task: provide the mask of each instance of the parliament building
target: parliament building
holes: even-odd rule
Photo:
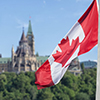
[[[29,71],[35,71],[40,67],[42,63],[46,61],[48,57],[46,55],[45,57],[41,56],[39,57],[35,55],[35,49],[34,36],[32,31],[31,22],[29,19],[29,23],[27,35],[25,37],[24,28],[23,30],[21,38],[19,42],[19,46],[18,46],[16,51],[14,51],[14,47],[12,47],[11,54],[11,58],[2,58],[2,55],[0,55],[0,72],[17,72],[26,71],[24,72]]]

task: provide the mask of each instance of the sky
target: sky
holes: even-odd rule
[[[62,38],[64,37],[71,28],[82,15],[89,6],[91,4],[92,0],[0,0],[0,54],[2,54],[2,57],[11,57],[11,49],[13,45],[15,52],[17,48],[18,45],[19,47],[19,42],[22,34],[23,28],[24,27],[25,36],[27,34],[28,28],[29,20],[31,20],[32,28],[33,33],[35,38],[35,53],[37,53],[38,52],[40,56],[50,55],[53,51]],[[82,61],[92,60],[93,61],[97,61],[97,46],[96,46],[89,52],[80,56],[79,55],[79,60]],[[30,17],[31,15],[31,19]]]

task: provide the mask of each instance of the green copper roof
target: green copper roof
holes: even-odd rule
[[[31,22],[29,19],[29,23],[27,35],[32,35],[32,31]]]
[[[11,58],[0,58],[0,64],[3,64],[9,62],[7,61],[11,61]]]
[[[41,61],[42,65],[49,57],[47,56],[40,56],[35,58],[39,61]]]
[[[35,58],[39,61],[41,61],[42,64],[47,60],[49,56],[40,56]],[[0,58],[0,64],[3,64],[9,62],[7,61],[11,61],[11,58]]]

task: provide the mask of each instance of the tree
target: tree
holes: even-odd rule
[[[24,93],[23,96],[22,100],[31,100],[28,93]]]
[[[14,73],[8,73],[8,72],[0,74],[0,100],[33,100],[93,100],[95,99],[96,83],[96,68],[92,69],[84,69],[85,73],[80,76],[75,76],[69,72],[67,71],[65,74],[63,78],[59,83],[60,84],[54,85],[54,86],[39,90],[37,90],[35,83],[34,85],[35,79],[35,73],[33,72],[22,72],[18,74]]]
[[[79,78],[78,77],[80,76],[75,76],[69,72],[65,73],[65,74],[63,78],[62,77],[61,83],[70,88],[74,90],[75,91],[79,90],[78,89],[79,83]]]
[[[78,93],[76,96],[76,100],[90,100],[89,94],[88,96],[86,93],[80,92],[82,93]]]
[[[36,100],[37,93],[38,93],[36,89],[33,87],[35,86],[31,86],[31,85],[27,87],[27,92],[30,96],[31,100]]]
[[[54,95],[51,91],[50,88],[47,88],[45,89],[38,94],[37,96],[37,100],[52,100]]]
[[[14,93],[10,92],[12,93],[8,92],[4,98],[3,100],[15,100],[15,97]]]
[[[71,100],[69,96],[67,94],[61,93],[62,94],[58,93],[57,95],[53,97],[53,100]]]
[[[0,91],[4,91],[5,87],[5,86],[7,83],[7,79],[5,74],[1,74],[0,77]]]
[[[25,75],[29,77],[31,85],[35,85],[35,72],[26,72]]]
[[[37,58],[39,55],[38,51],[36,54]]]
[[[3,92],[0,92],[0,100],[3,100]]]
[[[83,73],[84,74],[85,74],[85,70],[84,63],[82,63],[81,66]]]
[[[27,76],[24,75],[26,74],[22,72],[19,74],[18,75],[15,80],[14,83],[14,87],[15,85],[16,89],[19,89],[24,92],[25,91],[25,87],[30,84],[30,78]]]

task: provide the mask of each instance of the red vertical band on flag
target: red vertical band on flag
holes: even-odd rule
[[[80,50],[79,55],[80,55],[87,52],[93,48],[98,42],[98,11],[97,4],[96,0],[94,0],[87,10],[83,15],[78,21],[82,27],[83,31],[84,31],[85,37],[83,41],[80,46]]]
[[[42,89],[46,87],[49,87],[55,84],[53,82],[52,80],[50,66],[48,59],[35,73],[36,81],[35,79],[35,84],[36,84],[38,89]]]

